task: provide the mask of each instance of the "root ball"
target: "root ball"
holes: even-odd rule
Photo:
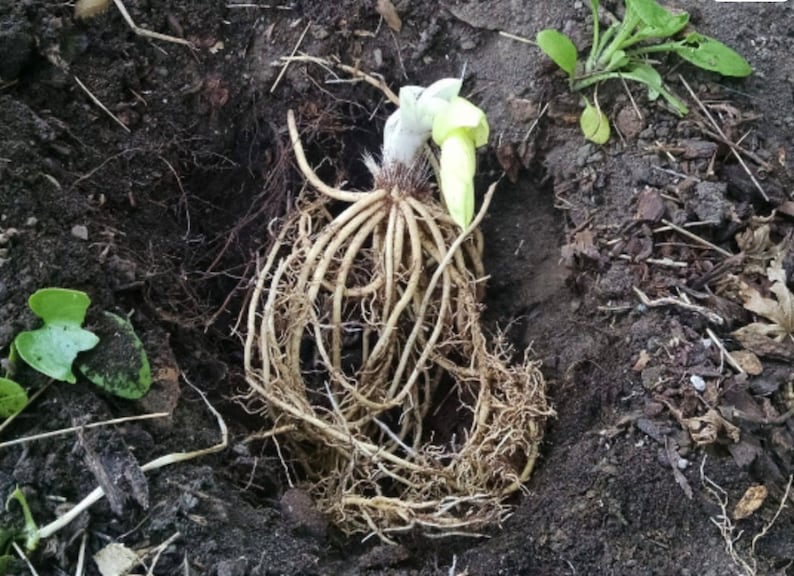
[[[291,116],[290,127],[299,166],[319,194],[302,196],[295,212],[285,223],[258,276],[249,310],[245,358],[250,408],[266,411],[274,427],[284,430],[291,457],[309,482],[309,490],[322,511],[347,532],[374,532],[388,541],[392,533],[416,528],[442,533],[478,530],[501,519],[510,511],[504,500],[528,479],[537,456],[544,422],[551,412],[545,400],[545,385],[537,364],[527,357],[511,364],[509,348],[499,337],[489,343],[480,325],[483,272],[480,235],[476,230],[495,187],[491,186],[483,210],[463,235],[437,200],[406,185],[411,179],[375,179],[381,186],[370,192],[352,192],[326,187],[308,166]]]

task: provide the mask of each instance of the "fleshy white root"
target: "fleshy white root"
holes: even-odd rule
[[[489,346],[480,324],[482,282],[481,237],[477,229],[496,186],[489,188],[483,208],[462,235],[438,201],[404,184],[411,179],[395,178],[401,185],[382,185],[370,192],[353,192],[329,187],[318,178],[306,161],[291,112],[288,125],[298,163],[306,179],[320,193],[313,200],[303,196],[294,215],[286,221],[258,276],[248,314],[245,362],[251,408],[268,411],[274,427],[283,427],[292,456],[303,469],[319,507],[348,532],[372,532],[388,540],[388,534],[418,527],[439,534],[475,530],[503,518],[510,508],[503,501],[528,479],[536,459],[544,421],[551,413],[545,398],[545,384],[537,365],[527,357],[515,365],[508,364],[509,351],[501,340]]]

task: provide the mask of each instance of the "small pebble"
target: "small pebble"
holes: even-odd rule
[[[693,387],[696,391],[701,392],[705,391],[706,387],[706,382],[701,376],[697,375],[690,375],[690,382]]]
[[[462,51],[468,51],[472,50],[477,47],[477,41],[471,38],[467,38],[461,42],[460,47]]]
[[[327,533],[328,523],[326,518],[317,508],[314,502],[306,491],[296,488],[291,488],[284,493],[280,500],[280,506],[282,513],[294,532],[311,536],[319,540],[324,540]]]
[[[25,225],[28,227],[33,227],[37,225],[38,221],[36,217],[32,216],[26,220]]]
[[[81,240],[88,240],[88,230],[86,226],[82,225],[76,225],[72,227],[71,231],[71,235]]]

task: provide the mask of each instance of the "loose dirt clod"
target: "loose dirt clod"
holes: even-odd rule
[[[491,186],[482,210],[463,234],[433,196],[422,170],[375,170],[375,191],[353,192],[327,187],[307,165],[293,116],[289,115],[289,128],[301,172],[319,194],[303,194],[295,214],[285,223],[259,274],[249,311],[245,358],[250,408],[268,413],[275,427],[285,427],[292,458],[311,482],[309,490],[321,510],[347,532],[372,532],[387,540],[389,533],[417,527],[440,533],[475,530],[505,517],[505,496],[519,489],[533,469],[545,419],[550,415],[537,363],[526,357],[516,365],[508,365],[509,347],[500,340],[490,347],[480,325],[483,270],[478,226],[496,185]]]

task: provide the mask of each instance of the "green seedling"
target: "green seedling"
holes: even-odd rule
[[[129,319],[106,311],[95,328],[100,335],[101,345],[83,355],[78,369],[95,385],[110,393],[123,398],[135,400],[144,396],[149,390],[151,383],[151,370],[144,348]]]
[[[0,526],[0,576],[5,576],[10,573],[14,560],[12,553],[14,542],[22,542],[27,553],[34,551],[38,545],[40,540],[39,528],[34,520],[26,499],[23,493],[18,486],[9,496],[5,503],[5,509],[9,513],[12,501],[16,501],[21,509],[24,522],[22,528]]]
[[[672,53],[701,68],[731,77],[746,77],[752,72],[751,66],[741,55],[717,40],[693,31],[685,32],[690,16],[685,12],[671,13],[653,0],[625,0],[625,13],[623,19],[614,22],[602,33],[598,16],[599,0],[591,0],[593,27],[592,45],[588,57],[581,61],[576,47],[568,37],[555,30],[541,30],[536,37],[537,44],[569,77],[571,89],[577,92],[606,80],[620,78],[637,82],[647,86],[649,100],[655,100],[661,95],[678,114],[685,115],[688,107],[665,86],[660,75],[649,60],[649,55],[660,53]],[[588,102],[581,120],[582,128],[586,138],[600,144],[609,140],[609,127],[602,128],[605,117],[601,114],[596,101],[595,107]],[[594,109],[600,113],[598,118]]]
[[[26,390],[16,382],[10,378],[0,377],[0,418],[7,418],[16,414],[25,408],[28,402],[28,396]]]
[[[78,355],[83,355],[78,368],[93,384],[114,395],[128,399],[139,399],[148,392],[151,384],[151,371],[146,353],[129,320],[106,311],[95,328],[99,335],[82,327],[90,301],[88,295],[80,291],[58,288],[46,288],[38,291],[29,298],[29,306],[43,322],[43,326],[35,330],[18,333],[11,346],[7,372],[0,380],[0,417],[7,418],[21,411],[29,403],[26,390],[12,379],[10,373],[18,358],[39,372],[57,380],[75,383],[76,377],[72,370]]]
[[[40,372],[57,380],[75,383],[76,378],[72,371],[72,365],[78,353],[91,349],[99,343],[99,338],[93,333],[81,327],[91,300],[84,292],[59,288],[47,288],[36,291],[29,299],[29,305],[35,314],[43,320],[44,324],[41,328],[31,331],[22,332],[15,337],[14,346],[20,357],[30,366]]]
[[[9,511],[10,505],[13,499],[17,502],[21,508],[24,520],[24,526],[16,535],[24,538],[26,551],[34,551],[38,544],[40,539],[39,528],[34,520],[26,499],[24,493],[17,486],[6,501],[5,505],[6,511]]]

